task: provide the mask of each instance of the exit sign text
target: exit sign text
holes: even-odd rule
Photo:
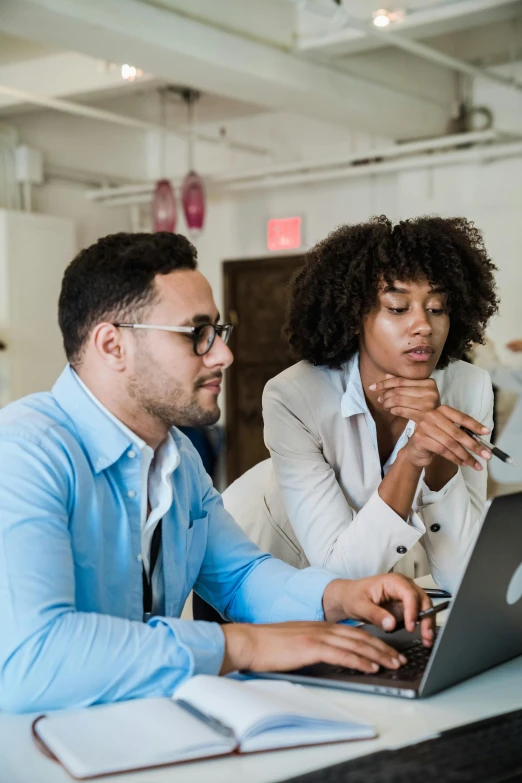
[[[293,218],[273,219],[269,220],[267,226],[267,242],[268,250],[273,251],[277,251],[297,249],[301,247],[301,217],[291,217]]]

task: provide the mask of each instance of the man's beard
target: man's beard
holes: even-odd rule
[[[200,379],[194,383],[192,395],[188,395],[179,383],[162,377],[159,368],[151,367],[150,358],[138,368],[135,376],[128,383],[128,394],[137,403],[139,408],[167,428],[174,426],[202,427],[214,424],[218,421],[221,412],[216,400],[215,406],[206,409],[200,405],[197,398],[198,392],[202,385],[212,379],[221,379],[223,374],[219,371],[215,371]]]

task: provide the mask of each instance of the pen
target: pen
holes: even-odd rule
[[[429,617],[438,613],[448,608],[450,604],[449,600],[441,603],[436,606],[433,606],[426,610],[422,611],[418,613],[417,622],[419,622],[426,617]],[[404,618],[396,622],[395,628],[387,633],[393,633],[399,630],[403,630],[405,627]]]
[[[231,738],[235,736],[234,731],[228,726],[212,716],[202,712],[190,703],[182,699],[175,699],[173,701],[196,718],[223,736]]]
[[[495,456],[504,462],[514,466],[516,465],[515,461],[507,454],[473,432],[460,424],[460,428],[465,431],[468,435],[487,449]]]

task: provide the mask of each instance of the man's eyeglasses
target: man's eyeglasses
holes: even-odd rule
[[[117,327],[139,329],[152,329],[180,333],[191,335],[194,353],[199,356],[207,354],[211,349],[214,343],[216,335],[220,337],[226,345],[229,339],[233,328],[233,324],[214,324],[208,323],[193,327],[187,326],[163,326],[147,324],[115,323],[113,325]]]

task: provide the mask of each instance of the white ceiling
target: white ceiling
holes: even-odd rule
[[[478,66],[491,66],[522,58],[522,0],[344,0],[341,9],[331,0],[87,0],[2,0],[0,7],[0,83],[27,92],[95,105],[157,123],[157,87],[166,84],[191,86],[204,93],[197,110],[200,124],[217,123],[262,112],[290,112],[354,129],[393,137],[443,133],[456,99],[456,71],[391,46],[394,36],[409,38]],[[388,39],[380,40],[349,24],[350,18],[370,24],[371,14],[380,5],[405,12],[404,21],[390,27]],[[109,63],[131,62],[145,71],[142,81],[130,86],[123,82],[117,70],[108,68]],[[28,104],[21,98],[0,95],[0,114],[21,111]],[[183,111],[173,103],[170,110],[176,122],[183,122]]]

